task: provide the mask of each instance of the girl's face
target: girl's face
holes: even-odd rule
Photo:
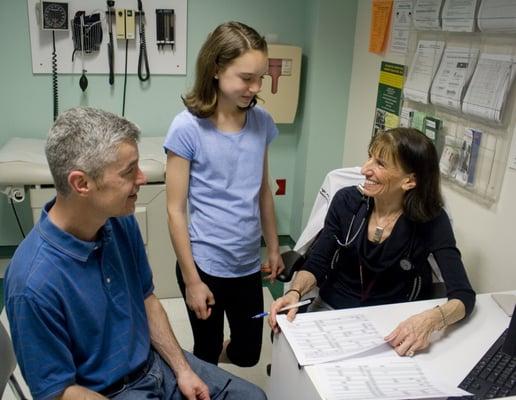
[[[224,69],[217,72],[215,76],[219,84],[219,104],[226,104],[231,106],[244,108],[248,106],[253,99],[261,89],[263,77],[267,71],[268,60],[266,54],[257,50],[249,50],[238,57],[228,66]]]

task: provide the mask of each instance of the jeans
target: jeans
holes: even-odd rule
[[[197,358],[188,352],[183,352],[191,368],[204,382],[208,386],[211,400],[266,400],[266,396],[264,392],[255,385],[231,374],[213,365],[203,361]],[[184,398],[179,390],[176,379],[174,374],[166,362],[161,358],[157,352],[153,351],[154,360],[150,369],[147,374],[137,381],[130,384],[118,392],[110,395],[110,399],[123,400],[135,400],[148,399],[171,400],[181,400]]]

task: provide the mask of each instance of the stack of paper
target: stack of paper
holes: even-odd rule
[[[447,47],[445,50],[438,70],[432,84],[430,99],[430,103],[457,111],[461,111],[461,102],[476,65],[479,53],[477,48]]]
[[[484,32],[516,33],[516,2],[513,0],[482,0],[479,10],[478,17],[478,25],[480,30]]]
[[[463,101],[462,111],[466,114],[496,122],[501,122],[503,110],[516,72],[516,58],[510,55],[481,53],[477,65]]]
[[[416,52],[413,58],[412,64],[409,70],[408,77],[404,89],[404,97],[417,102],[426,104],[428,103],[429,93],[433,78],[438,68],[445,45],[445,41],[439,41],[419,40],[417,47]]]
[[[446,0],[445,4],[442,11],[442,27],[443,31],[470,32],[474,32],[476,27],[475,20],[475,14],[479,0]]]
[[[452,396],[462,396],[469,393],[442,383],[427,371],[414,359],[400,358],[383,339],[374,323],[361,313],[342,315],[326,312],[299,314],[293,322],[289,322],[284,315],[278,315],[277,320],[282,332],[286,337],[300,365],[309,365],[317,377],[316,384],[323,398],[327,400],[362,399],[403,399],[432,398]],[[330,361],[341,360],[337,362]]]
[[[443,4],[443,0],[416,0],[414,7],[414,27],[418,30],[441,30],[441,9]]]

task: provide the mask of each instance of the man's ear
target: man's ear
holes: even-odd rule
[[[409,174],[402,184],[402,187],[405,192],[406,190],[406,192],[415,188],[417,184],[416,178],[415,174],[411,173],[412,174]]]
[[[68,182],[72,190],[73,191],[82,196],[88,194],[91,189],[91,186],[93,182],[87,174],[82,171],[74,170],[68,176]]]

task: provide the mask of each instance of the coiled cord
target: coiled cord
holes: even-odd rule
[[[140,48],[138,64],[138,76],[141,81],[147,81],[150,77],[149,65],[146,46],[145,35],[145,30],[143,22],[140,22],[141,26],[140,27]],[[144,74],[142,65],[144,61],[144,66],[145,76]],[[140,14],[140,18],[144,18],[142,14]]]
[[[56,120],[59,112],[58,109],[58,87],[57,64],[57,58],[55,42],[55,32],[53,29],[52,34],[53,45],[52,58],[52,78],[53,100],[53,115],[54,121]]]

